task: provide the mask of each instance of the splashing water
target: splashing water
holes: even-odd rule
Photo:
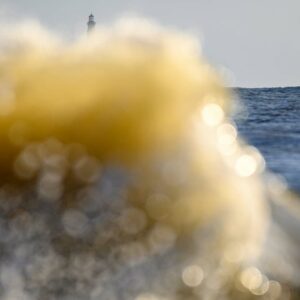
[[[1,299],[129,299],[144,300],[179,299],[289,299],[297,290],[299,274],[292,260],[283,259],[282,251],[295,249],[272,219],[268,199],[282,197],[285,192],[276,184],[268,190],[264,185],[261,176],[264,169],[264,160],[257,150],[244,144],[239,138],[235,126],[227,116],[232,106],[229,92],[222,87],[219,78],[200,56],[194,38],[162,29],[145,21],[122,21],[112,27],[98,30],[70,45],[65,45],[38,27],[31,25],[0,34],[0,181],[0,232],[1,254],[0,261]],[[274,246],[280,240],[282,247]]]

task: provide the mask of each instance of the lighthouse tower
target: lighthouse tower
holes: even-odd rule
[[[94,17],[92,13],[89,17],[89,20],[87,24],[88,26],[88,33],[92,32],[94,30],[96,23],[94,20]]]

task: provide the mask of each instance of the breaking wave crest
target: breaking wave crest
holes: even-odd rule
[[[256,149],[245,144],[239,137],[235,127],[228,116],[233,105],[230,92],[222,87],[221,79],[199,54],[199,47],[193,37],[161,28],[143,20],[123,20],[108,28],[101,28],[73,43],[65,43],[33,23],[0,33],[0,233],[1,252],[0,273],[2,299],[133,299],[137,300],[184,299],[286,299],[296,291],[298,273],[293,266],[294,260],[284,260],[281,252],[292,249],[280,227],[272,220],[269,199],[283,196],[284,190],[274,178],[268,190],[262,179],[264,160]],[[274,244],[280,241],[285,245],[278,249]],[[272,203],[276,210],[281,205]],[[278,258],[283,261],[279,268]]]

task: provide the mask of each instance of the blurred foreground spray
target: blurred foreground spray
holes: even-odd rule
[[[234,124],[227,118],[232,106],[230,93],[221,86],[218,76],[199,55],[198,43],[191,37],[162,29],[143,20],[121,21],[112,27],[99,29],[72,45],[65,45],[36,25],[21,26],[0,35],[0,237],[0,287],[1,299],[9,300],[28,299],[127,299],[144,300],[179,299],[296,299],[300,275],[297,266],[297,241],[289,237],[273,216],[281,205],[285,213],[280,219],[283,223],[290,210],[288,206],[270,199],[287,197],[284,186],[276,179],[268,179],[269,185],[263,183],[264,160],[256,149],[245,144],[239,139]],[[298,229],[298,216],[295,212],[290,225]]]

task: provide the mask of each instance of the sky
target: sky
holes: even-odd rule
[[[0,22],[9,24],[28,19],[38,20],[42,25],[68,38],[72,38],[86,31],[86,24],[89,13],[93,13],[98,24],[108,24],[125,15],[132,14],[149,18],[165,26],[195,34],[201,41],[204,56],[218,69],[226,73],[231,86],[252,87],[293,86],[300,86],[300,0],[105,0],[0,0]]]

